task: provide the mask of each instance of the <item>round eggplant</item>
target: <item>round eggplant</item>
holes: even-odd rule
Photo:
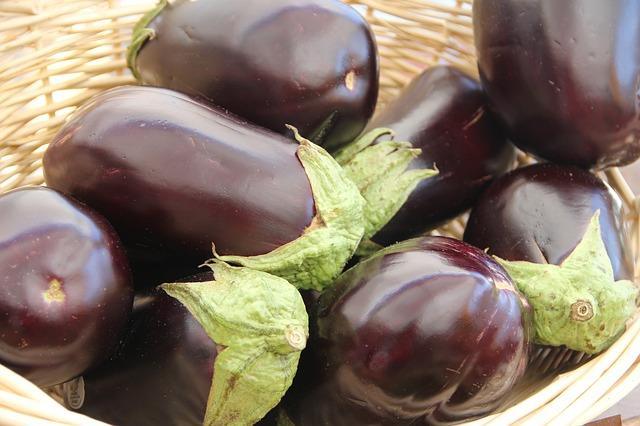
[[[608,348],[625,328],[625,322],[634,313],[637,289],[631,281],[634,276],[634,265],[626,228],[623,222],[621,201],[610,187],[591,173],[578,168],[547,164],[537,164],[514,171],[495,181],[477,203],[471,214],[463,240],[495,255],[533,306],[537,343],[555,346],[565,346],[581,352],[596,353]]]
[[[452,67],[440,66],[429,69],[415,79],[396,100],[389,104],[368,124],[368,129],[387,128],[393,130],[396,140],[410,142],[413,148],[421,149],[420,155],[410,164],[409,169],[425,169],[438,168],[439,174],[435,177],[421,181],[413,190],[406,201],[392,219],[373,237],[373,241],[383,245],[388,245],[417,235],[434,228],[469,208],[494,177],[501,175],[509,169],[515,158],[515,151],[488,108],[486,96],[478,82]]]
[[[189,97],[166,89],[130,86],[110,90],[97,96],[77,112],[55,137],[44,156],[44,171],[47,184],[86,203],[105,215],[120,233],[128,246],[143,250],[148,247],[192,259],[195,266],[212,257],[212,244],[215,244],[215,256],[282,276],[296,285],[320,288],[338,275],[363,234],[362,198],[354,184],[347,179],[340,167],[325,151],[303,138],[299,144],[282,136],[251,125],[223,111],[195,101]]]
[[[118,237],[106,220],[91,210],[51,189],[40,187],[26,187],[0,195],[0,335],[0,362],[40,386],[50,386],[70,380],[103,361],[117,345],[130,313],[133,299],[133,291],[127,259]]]
[[[130,68],[143,84],[169,88],[194,96],[202,97],[254,123],[279,133],[287,133],[286,124],[293,125],[315,142],[328,147],[336,147],[353,140],[362,130],[373,113],[377,101],[379,66],[374,37],[365,19],[354,9],[338,0],[222,0],[194,1],[182,0],[171,2],[163,0],[141,20],[134,32],[128,56]]]
[[[520,148],[541,158],[558,163],[600,168],[629,164],[640,156],[640,21],[640,0],[476,0],[472,6],[480,76],[494,108],[505,122],[514,143]]]
[[[560,265],[575,248],[583,237],[594,214],[600,210],[600,225],[605,246],[613,267],[615,280],[634,279],[634,265],[628,230],[623,221],[622,203],[618,195],[604,182],[592,174],[577,168],[548,164],[538,164],[516,170],[495,181],[479,200],[472,211],[464,236],[465,241],[482,249],[488,249],[488,253],[510,261],[522,261]]]
[[[202,273],[173,284],[167,284],[147,295],[137,297],[132,321],[119,349],[106,364],[86,375],[73,387],[68,387],[65,399],[70,407],[97,419],[113,424],[139,426],[150,425],[254,424],[277,404],[290,385],[296,370],[300,352],[304,348],[307,334],[307,318],[302,299],[297,290],[282,279],[263,273],[218,263],[212,266],[213,272]]]
[[[457,240],[441,237],[426,237],[402,243],[379,252],[343,274],[332,288],[324,292],[318,301],[317,328],[291,392],[286,397],[284,407],[289,418],[295,425],[373,425],[444,424],[480,416],[495,409],[524,373],[528,358],[530,323],[530,309],[503,269],[482,251]]]

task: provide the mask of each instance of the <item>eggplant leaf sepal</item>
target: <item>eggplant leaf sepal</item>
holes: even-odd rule
[[[592,218],[582,239],[570,255],[559,265],[534,263],[523,261],[507,261],[496,257],[497,261],[506,269],[518,288],[530,302],[534,312],[535,342],[543,345],[560,346],[564,345],[570,349],[591,354],[597,354],[608,348],[625,330],[627,321],[633,316],[637,306],[638,288],[633,282],[626,280],[615,281],[612,264],[602,239],[598,211]]]
[[[215,281],[198,283],[180,283],[164,284],[160,287],[168,294],[182,303],[203,327],[210,338],[222,349],[218,354],[214,363],[212,383],[204,421],[205,426],[236,426],[252,425],[261,419],[276,406],[289,388],[296,373],[301,351],[305,348],[308,335],[308,318],[303,300],[298,290],[283,279],[260,271],[230,266],[221,261],[207,265],[213,270]]]
[[[421,155],[422,149],[414,148],[410,142],[399,142],[392,139],[382,141],[378,140],[384,136],[393,136],[393,130],[386,128],[379,128],[371,131],[344,148],[336,154],[336,160],[345,170],[348,176],[356,185],[366,201],[364,209],[365,225],[364,240],[370,239],[390,221],[399,211],[414,190],[421,182],[438,174],[438,170],[421,168],[411,169],[409,167],[412,161]]]
[[[147,26],[169,5],[169,0],[159,0],[156,6],[143,15],[133,28],[131,44],[127,48],[126,57],[128,67],[137,81],[141,78],[137,69],[136,62],[138,54],[143,45],[149,40],[155,38],[155,31]]]
[[[264,255],[252,256],[222,256],[217,254],[214,247],[214,257],[225,262],[263,271],[284,278],[299,289],[310,289],[321,291],[331,284],[341,272],[360,244],[364,231],[364,221],[363,210],[365,202],[358,189],[335,160],[322,148],[302,137],[294,127],[288,126],[294,133],[299,143],[297,155],[303,166],[310,182],[316,209],[316,217],[301,237]]]

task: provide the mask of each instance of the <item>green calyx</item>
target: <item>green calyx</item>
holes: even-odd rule
[[[557,346],[564,345],[571,349],[591,354],[599,353],[606,349],[624,332],[627,322],[635,312],[638,289],[633,282],[625,280],[615,281],[611,262],[602,239],[598,211],[592,218],[583,238],[570,255],[560,265],[540,264],[521,261],[507,261],[495,258],[507,271],[519,289],[529,301],[534,311],[535,340],[538,344]]]
[[[316,217],[301,237],[264,255],[246,257],[238,256],[221,256],[214,252],[216,259],[262,271],[284,278],[299,289],[312,289],[321,291],[333,282],[340,273],[357,248],[362,238],[364,230],[363,208],[364,201],[357,188],[340,166],[325,150],[300,136],[294,127],[288,126],[294,133],[299,143],[297,155],[305,170],[311,186],[316,208]]]
[[[159,0],[158,4],[141,17],[141,18],[134,27],[131,42],[127,49],[126,57],[128,66],[137,80],[139,80],[140,76],[136,66],[136,62],[139,51],[145,43],[155,37],[155,31],[147,26],[164,10],[164,8],[169,4],[168,0]]]
[[[438,174],[438,170],[424,169],[409,169],[410,163],[421,154],[422,150],[413,148],[410,142],[400,142],[392,140],[375,143],[380,137],[393,134],[392,129],[378,128],[366,134],[343,149],[336,156],[337,160],[344,168],[348,176],[357,186],[366,201],[364,209],[365,225],[364,240],[372,237],[394,217],[409,197],[411,193],[422,181]]]
[[[214,372],[204,422],[204,426],[253,425],[277,405],[290,386],[297,370],[301,350],[305,347],[308,335],[308,318],[303,301],[297,289],[283,279],[266,273],[245,268],[236,268],[221,262],[209,264],[214,273],[215,281],[199,283],[181,283],[165,284],[160,286],[166,293],[180,301],[200,323],[212,340],[225,349],[218,353],[214,365]]]

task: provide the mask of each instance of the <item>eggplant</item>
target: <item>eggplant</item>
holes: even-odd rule
[[[640,0],[476,0],[472,6],[478,62],[481,79],[493,106],[504,122],[514,143],[525,151],[552,162],[599,169],[629,164],[640,156],[640,9]]]
[[[188,276],[197,275],[200,271],[201,264],[195,263],[190,257],[182,257],[168,251],[155,249],[152,247],[141,247],[126,247],[127,256],[130,264],[135,290],[141,292],[150,290],[163,283],[174,282]]]
[[[59,132],[44,154],[44,173],[47,184],[86,203],[105,215],[116,228],[128,246],[142,250],[148,247],[191,260],[196,267],[212,256],[279,275],[301,287],[322,288],[338,275],[360,240],[363,233],[362,198],[354,184],[348,180],[339,165],[322,149],[298,135],[299,143],[252,125],[226,112],[198,102],[185,95],[165,89],[128,86],[103,92],[83,106]]]
[[[531,312],[526,301],[517,291],[504,269],[480,250],[457,240],[443,237],[424,237],[404,242],[381,251],[344,273],[318,300],[316,325],[311,328],[311,340],[292,388],[283,403],[283,411],[293,424],[308,426],[329,424],[334,426],[445,424],[481,416],[496,408],[522,376],[528,361]]]
[[[300,293],[284,280],[264,274],[218,264],[213,266],[213,272],[204,272],[182,280],[181,284],[169,284],[137,297],[132,320],[118,352],[99,368],[84,375],[75,392],[84,396],[72,408],[92,417],[111,424],[136,426],[155,425],[177,426],[211,424],[253,424],[275,406],[291,383],[306,336],[306,315]],[[282,348],[277,333],[286,333],[297,328],[301,334]],[[188,294],[193,287],[200,288],[191,295],[198,295],[197,303]],[[269,331],[256,339],[256,323],[259,331]],[[225,304],[214,304],[216,298],[225,299]],[[253,307],[241,306],[242,299]],[[209,319],[202,309],[213,313]],[[252,289],[253,285],[261,288],[256,293]],[[216,293],[206,293],[214,287]],[[239,289],[234,293],[231,287]]]
[[[392,217],[372,239],[376,243],[386,246],[426,232],[469,209],[480,194],[494,178],[508,171],[515,158],[515,150],[507,140],[501,127],[489,110],[487,98],[478,82],[457,69],[446,66],[437,66],[427,70],[415,78],[399,96],[374,117],[365,130],[365,134],[380,128],[390,128],[396,140],[410,143],[411,147],[421,151],[408,166],[408,170],[438,168],[438,176],[420,181],[415,187],[411,188],[406,200]],[[393,175],[387,185],[394,192],[398,184]],[[356,183],[364,181],[356,176]],[[383,137],[373,143],[379,144]]]
[[[499,258],[520,289],[529,299],[534,309],[538,343],[555,346],[565,345],[569,348],[595,354],[607,348],[624,329],[624,323],[635,310],[636,287],[631,283],[634,276],[634,265],[628,231],[623,219],[622,204],[617,194],[605,183],[594,175],[579,168],[549,164],[536,164],[512,172],[495,181],[481,197],[472,211],[464,235],[464,241],[476,246]],[[584,311],[586,319],[576,314],[577,309]]]
[[[136,297],[136,305],[129,330],[118,354],[98,369],[84,376],[81,385],[85,396],[79,411],[91,417],[111,424],[139,426],[150,425],[202,425],[213,374],[213,367],[218,351],[215,343],[207,334],[202,326],[177,299],[172,298],[161,290],[156,290],[150,295]],[[213,273],[205,273],[191,279],[196,282],[213,280]]]
[[[352,141],[360,133],[374,112],[379,88],[379,64],[374,37],[365,19],[354,9],[338,0],[245,0],[172,1],[163,0],[142,18],[135,29],[128,53],[128,65],[141,84],[168,88],[205,99],[263,127],[279,133],[287,133],[286,124],[291,124],[318,144],[333,148]]]
[[[117,345],[128,319],[133,299],[133,291],[128,263],[121,242],[113,229],[105,219],[87,207],[51,189],[40,187],[25,187],[0,195],[0,326],[0,362],[40,386],[51,386],[70,380],[103,361]]]

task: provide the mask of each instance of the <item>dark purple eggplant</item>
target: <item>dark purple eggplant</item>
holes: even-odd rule
[[[634,264],[628,230],[623,220],[623,208],[621,200],[611,187],[591,173],[572,167],[547,164],[538,164],[516,170],[495,181],[479,200],[472,211],[464,236],[465,241],[482,249],[489,248],[489,253],[510,261],[524,261],[559,265],[575,248],[582,238],[593,215],[599,210],[602,235],[614,272],[615,280],[634,279]]]
[[[640,0],[476,0],[473,5],[475,36],[481,79],[495,109],[506,124],[513,142],[523,150],[550,161],[590,168],[601,168],[629,164],[640,156],[640,21]]]
[[[506,172],[514,162],[515,151],[488,108],[486,97],[479,83],[470,77],[451,67],[440,66],[429,69],[415,78],[399,97],[384,108],[369,124],[365,133],[378,128],[390,128],[396,140],[409,142],[413,148],[421,149],[420,153],[409,165],[409,170],[438,168],[438,176],[419,182],[394,216],[372,239],[379,244],[388,245],[423,233],[458,215],[469,208],[493,178]],[[388,182],[394,191],[398,181]]]
[[[365,19],[354,9],[338,0],[222,0],[194,1],[182,0],[171,2],[161,0],[157,7],[144,16],[135,29],[128,55],[129,66],[142,84],[168,88],[206,99],[254,123],[279,133],[287,133],[286,124],[293,125],[315,142],[328,147],[336,147],[352,141],[362,130],[373,113],[377,101],[379,66],[374,37]]]
[[[256,282],[246,277],[255,277],[255,272],[218,264],[213,266],[214,272],[204,273],[182,280],[185,284],[164,285],[165,291],[158,289],[145,296],[137,297],[132,322],[117,353],[104,365],[84,376],[73,392],[85,396],[70,407],[94,418],[119,426],[230,424],[252,424],[274,407],[291,383],[305,336],[293,346],[283,338],[281,344],[274,333],[283,329],[285,334],[293,327],[303,327],[306,334],[306,315],[303,302],[297,290],[281,279],[271,276],[265,279],[259,275]],[[197,302],[185,295],[189,288],[197,285],[212,288],[218,287],[215,298],[199,289]],[[256,324],[270,332],[256,337]],[[205,412],[212,411],[211,423],[205,422]],[[247,306],[243,306],[238,293],[244,293]],[[216,304],[214,298],[225,299],[225,306]],[[260,313],[252,317],[251,309],[259,309]],[[212,312],[216,319],[207,319],[207,312]],[[272,298],[263,298],[266,292],[272,292]],[[247,364],[236,367],[247,356]],[[73,401],[72,395],[66,395],[66,401]],[[259,287],[259,291],[252,293],[253,286]],[[262,406],[264,397],[270,402]],[[227,291],[239,287],[239,292]],[[226,323],[216,321],[223,317]],[[269,314],[269,305],[274,311]],[[287,348],[278,346],[285,343]],[[262,380],[260,385],[253,383]]]
[[[457,240],[441,237],[423,237],[393,246],[374,255],[343,274],[333,287],[323,293],[318,302],[317,332],[312,326],[312,338],[294,385],[284,401],[284,410],[295,425],[329,425],[337,426],[443,424],[478,417],[496,408],[524,373],[528,358],[530,323],[530,309],[503,269],[482,251]]]
[[[480,199],[472,211],[463,240],[499,257],[520,289],[529,299],[534,309],[539,343],[557,346],[564,344],[572,349],[593,353],[599,352],[613,342],[624,326],[624,322],[635,309],[635,286],[629,282],[634,276],[634,266],[628,230],[623,221],[622,203],[616,193],[606,184],[594,175],[579,168],[547,164],[536,164],[512,172],[495,181]],[[584,311],[585,318],[579,318],[578,310]],[[570,336],[564,335],[568,326]]]
[[[117,345],[121,333],[126,325],[132,305],[133,291],[128,263],[118,236],[106,220],[85,206],[50,189],[41,187],[26,187],[0,195],[0,337],[0,362],[40,386],[50,386],[70,380],[103,361]]]
[[[192,260],[195,267],[212,256],[212,243],[222,258],[286,277],[295,285],[320,288],[338,275],[362,236],[362,199],[356,187],[347,179],[337,163],[324,150],[303,139],[299,145],[284,137],[249,124],[223,111],[195,101],[187,96],[165,89],[129,86],[101,93],[78,111],[53,140],[45,154],[44,169],[47,184],[86,203],[105,215],[120,233],[129,247],[142,249],[149,247]]]
[[[164,250],[160,250],[149,247],[141,247],[127,247],[126,250],[130,265],[136,291],[143,291],[151,289],[163,283],[174,282],[184,277],[198,274],[201,270],[200,263],[195,262],[192,258],[178,256],[174,253]]]
[[[200,324],[179,301],[169,296],[161,290],[156,290],[152,295],[137,297],[131,324],[119,352],[108,362],[96,371],[84,376],[81,384],[84,397],[80,411],[96,419],[123,426],[190,425],[202,425],[213,374],[213,367],[217,352],[216,344],[207,334]],[[212,273],[206,273],[191,280],[196,281],[209,281],[213,279]]]

